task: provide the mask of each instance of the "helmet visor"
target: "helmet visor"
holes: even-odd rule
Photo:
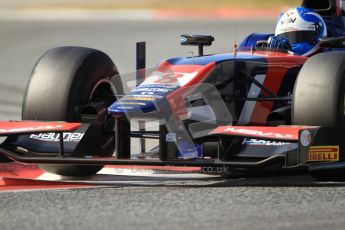
[[[317,33],[314,31],[293,31],[277,35],[288,39],[291,44],[300,43],[304,43],[315,44],[317,41],[316,36],[317,38]]]

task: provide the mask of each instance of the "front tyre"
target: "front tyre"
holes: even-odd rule
[[[345,125],[345,110],[344,106],[345,102],[345,52],[325,52],[311,57],[303,66],[297,78],[295,85],[292,102],[292,116],[293,124],[298,125],[321,126],[334,126]]]
[[[292,119],[294,125],[323,126],[345,126],[345,52],[326,52],[311,57],[303,66],[297,78],[293,95],[292,106]],[[310,165],[310,174],[315,178],[319,180],[341,181],[345,181],[345,169],[324,169]]]
[[[116,100],[115,93],[122,90],[122,85],[112,85],[111,81],[111,77],[118,74],[117,68],[111,59],[103,52],[93,49],[81,47],[59,47],[47,51],[37,62],[32,72],[30,80],[25,93],[22,110],[22,120],[29,120],[54,121],[82,122],[82,114],[89,113],[89,115],[96,116],[97,122],[104,122],[108,119],[107,114],[107,107]],[[104,166],[98,165],[64,165],[42,164],[38,166],[48,172],[66,176],[88,176],[96,173]],[[111,156],[115,149],[115,144],[114,135],[104,133],[102,144],[99,146],[97,154],[104,156]],[[87,107],[90,104],[95,104],[103,106],[96,111]]]

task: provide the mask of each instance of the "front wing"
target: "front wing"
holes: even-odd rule
[[[145,165],[162,166],[166,165],[185,166],[226,166],[236,168],[261,168],[275,164],[279,164],[284,168],[292,168],[304,166],[321,168],[324,167],[345,167],[345,142],[342,140],[345,133],[345,127],[319,127],[297,126],[270,127],[236,126],[222,126],[213,130],[208,136],[196,141],[198,144],[212,143],[217,145],[217,151],[213,158],[208,157],[204,157],[207,153],[207,146],[203,147],[204,153],[200,158],[190,159],[184,159],[178,158],[175,152],[177,148],[173,148],[170,143],[165,141],[167,133],[163,128],[159,134],[160,143],[159,148],[159,158],[141,159],[131,157],[126,159],[118,156],[124,155],[118,152],[112,157],[99,157],[64,155],[64,142],[63,138],[59,141],[60,145],[60,151],[55,155],[41,153],[38,155],[32,154],[23,154],[23,151],[18,152],[11,143],[5,141],[0,147],[0,154],[15,161],[26,163],[60,164],[117,165]],[[72,132],[80,127],[83,124],[75,123],[51,122],[17,122],[0,122],[0,135],[12,137],[36,133],[48,133],[55,132],[59,133],[68,132]],[[250,155],[250,151],[257,149],[266,144],[269,143],[272,148],[265,148],[266,154],[261,156],[255,155]],[[88,139],[88,135],[84,135],[83,139],[79,142],[76,148],[82,149],[84,144],[93,140]],[[92,133],[92,126],[88,126],[86,133]],[[279,146],[279,153],[267,153],[267,151],[276,151]],[[252,146],[244,148],[242,147],[248,143],[252,143]],[[243,153],[249,149],[249,156]],[[224,157],[230,154],[232,157]],[[236,155],[231,154],[237,151]],[[251,142],[247,140],[257,140]],[[30,153],[30,149],[25,150]]]

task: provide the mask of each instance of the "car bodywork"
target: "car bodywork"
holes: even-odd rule
[[[97,138],[106,128],[96,123],[90,124],[46,123],[9,122],[0,124],[0,135],[8,137],[2,145],[0,151],[2,155],[20,162],[52,164],[89,164],[102,165],[106,164],[167,165],[202,166],[228,166],[236,170],[266,168],[277,166],[281,168],[316,167],[326,167],[344,162],[343,145],[337,134],[345,132],[344,128],[296,126],[291,123],[291,98],[298,73],[309,57],[271,50],[258,50],[255,46],[256,42],[267,39],[271,34],[252,34],[245,39],[234,53],[226,54],[203,55],[181,58],[175,58],[163,61],[130,92],[112,104],[107,110],[115,122],[113,129],[116,137],[116,156],[104,158],[94,153],[94,146],[100,143]],[[338,14],[337,1],[330,1],[331,7],[326,10],[319,9],[326,21],[330,37],[319,42],[319,49],[314,53],[344,50],[344,41],[345,29],[342,16]],[[158,157],[146,159],[133,158],[130,149],[130,138],[150,138],[159,140]],[[134,120],[157,120],[159,124],[159,131],[131,131],[130,123]],[[202,49],[200,41],[192,41],[191,44],[197,45]]]

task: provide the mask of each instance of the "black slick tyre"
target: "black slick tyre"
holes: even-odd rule
[[[333,127],[345,125],[345,52],[326,52],[311,57],[303,66],[297,78],[294,90],[292,104],[292,123],[295,125],[320,126],[328,126]],[[345,169],[320,169],[311,165],[310,168],[310,174],[315,178],[319,180],[341,181],[345,181]]]
[[[59,121],[76,122],[80,122],[82,118],[83,109],[94,100],[98,103],[103,100],[104,110],[114,101],[115,96],[113,91],[122,90],[120,85],[114,86],[111,82],[111,77],[118,74],[117,68],[111,59],[103,52],[93,49],[81,47],[58,47],[47,51],[37,62],[33,69],[23,102],[22,115],[23,120]],[[38,166],[48,172],[66,176],[88,176],[96,173],[104,166],[100,165],[69,165],[41,164]],[[112,139],[114,135],[104,136],[104,145],[100,146],[101,155],[111,156],[115,149],[115,143]]]
[[[345,112],[344,108],[345,96],[345,52],[325,52],[311,57],[303,66],[296,80],[292,103],[292,116],[293,124],[298,125],[323,126],[336,126],[345,124]]]

